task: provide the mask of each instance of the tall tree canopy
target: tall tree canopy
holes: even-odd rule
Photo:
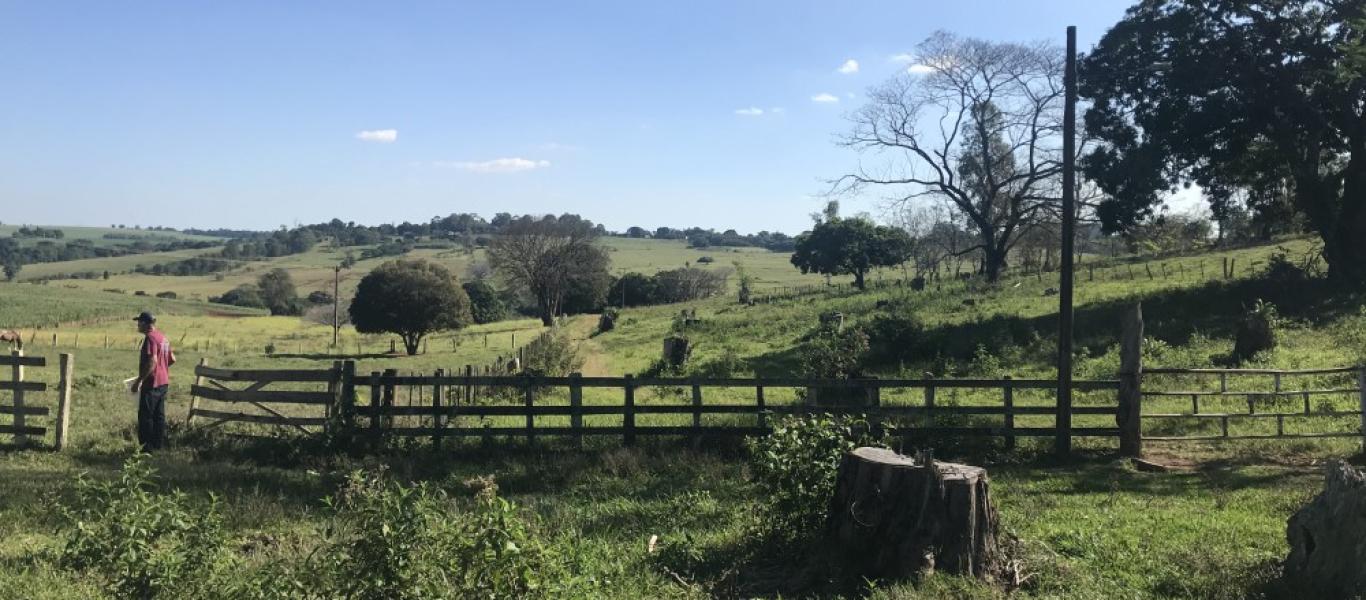
[[[837,181],[837,190],[856,191],[873,185],[893,190],[892,201],[903,206],[921,199],[943,202],[961,215],[976,237],[976,244],[963,252],[980,251],[984,259],[982,269],[988,280],[996,281],[1006,265],[1008,254],[1021,234],[1059,208],[1060,197],[1063,51],[1051,46],[988,42],[938,32],[918,47],[917,58],[924,74],[904,74],[871,93],[869,103],[853,116],[854,128],[843,144],[885,160],[876,167],[864,166]]]
[[[1102,142],[1085,160],[1084,169],[1112,197],[1101,206],[1100,215],[1108,231],[1128,230],[1150,215],[1163,192],[1189,182],[1205,187],[1217,217],[1239,195],[1255,206],[1287,195],[1324,241],[1324,254],[1334,277],[1359,281],[1366,279],[1366,155],[1366,77],[1361,76],[1366,57],[1361,44],[1366,3],[1354,0],[1145,0],[1131,8],[1080,66],[1081,94],[1094,103],[1086,118],[1087,133]]]
[[[541,220],[521,219],[508,224],[501,235],[495,238],[488,251],[489,260],[496,273],[511,286],[532,298],[544,324],[550,326],[569,300],[575,300],[575,304],[594,303],[600,308],[611,280],[607,270],[610,260],[606,253],[596,242],[600,232],[590,222],[551,218]]]
[[[829,275],[851,274],[855,277],[855,286],[862,290],[865,286],[865,275],[873,267],[897,266],[910,258],[912,244],[909,235],[901,229],[878,225],[861,218],[843,219],[833,217],[816,224],[812,230],[797,236],[796,249],[790,260],[804,273],[812,272]]]
[[[441,265],[421,260],[397,260],[384,263],[366,275],[359,284],[356,294],[349,307],[349,314],[357,331],[363,333],[393,333],[402,337],[407,355],[415,355],[424,336],[432,332],[462,328],[473,321],[469,298],[451,273]]]

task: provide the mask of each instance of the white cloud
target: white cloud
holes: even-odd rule
[[[773,107],[769,109],[769,113],[776,114],[781,114],[785,113],[785,109],[782,107]]]
[[[917,63],[910,65],[907,69],[908,73],[919,75],[928,74],[934,72],[935,68],[929,65]]]
[[[435,161],[434,166],[445,168],[454,168],[477,173],[509,173],[527,171],[551,166],[548,160],[534,160],[517,157],[509,158],[499,158],[486,161]]]
[[[889,61],[908,64],[915,63],[917,59],[912,54],[902,53],[889,57]]]
[[[859,63],[854,59],[848,59],[836,70],[842,74],[853,74],[859,72]]]
[[[733,112],[737,115],[746,116],[761,116],[765,113],[763,109],[756,107],[749,107],[747,108],[738,109]]]
[[[828,93],[821,93],[811,97],[811,101],[818,103],[839,103],[839,97]]]
[[[364,130],[357,133],[355,137],[362,141],[380,143],[392,143],[397,140],[398,134],[397,129],[385,129],[381,130]]]

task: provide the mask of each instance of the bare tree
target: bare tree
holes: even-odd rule
[[[977,238],[972,246],[953,250],[958,255],[981,252],[981,270],[990,281],[996,281],[1006,266],[1009,252],[1021,234],[1050,213],[1059,213],[1064,52],[1052,45],[1000,43],[957,37],[940,31],[918,46],[917,73],[905,73],[871,92],[869,103],[851,116],[853,131],[841,142],[846,146],[883,160],[881,166],[864,165],[833,182],[835,193],[857,192],[872,185],[894,189],[888,200],[904,206],[921,200],[946,202],[964,221]]]
[[[583,283],[606,278],[606,271],[610,260],[605,251],[595,243],[600,233],[587,221],[523,218],[508,225],[500,235],[494,239],[488,251],[489,261],[498,275],[510,286],[525,293],[534,300],[543,323],[548,327],[560,311],[567,296]]]

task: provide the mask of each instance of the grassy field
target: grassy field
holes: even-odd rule
[[[550,442],[533,449],[514,441],[464,445],[436,455],[421,443],[365,457],[310,453],[306,446],[215,445],[184,426],[190,365],[201,358],[222,366],[323,368],[340,357],[327,347],[331,329],[283,317],[218,315],[205,304],[68,289],[53,285],[0,285],[0,316],[22,327],[45,326],[29,353],[75,352],[77,374],[71,451],[0,451],[0,598],[103,597],[93,583],[59,567],[54,558],[67,527],[50,507],[71,497],[77,472],[110,478],[133,449],[135,411],[117,385],[135,365],[127,314],[153,303],[180,355],[169,408],[177,448],[154,457],[164,487],[184,490],[200,505],[216,494],[234,547],[256,547],[268,539],[272,550],[249,553],[249,566],[297,559],[322,538],[328,525],[321,498],[337,491],[339,472],[384,464],[400,479],[429,482],[462,499],[470,494],[463,481],[491,474],[539,535],[588,579],[583,596],[613,598],[794,597],[803,566],[765,546],[758,514],[764,502],[751,478],[747,452],[733,443],[708,443],[702,451],[680,441],[656,440],[625,450],[617,440],[602,440],[581,451]],[[1141,473],[1113,457],[1111,441],[1084,441],[1073,460],[1050,459],[1044,442],[1027,443],[1010,453],[993,444],[942,448],[935,456],[988,466],[1003,526],[1019,543],[1029,578],[1015,598],[1239,598],[1274,592],[1275,561],[1285,555],[1284,521],[1321,486],[1320,461],[1357,453],[1358,440],[1149,445],[1152,459],[1176,466],[1169,472]],[[1057,297],[1046,294],[1049,277],[1019,276],[991,288],[946,279],[918,293],[897,286],[862,294],[838,291],[744,308],[728,296],[693,304],[627,309],[614,331],[595,335],[592,315],[572,319],[566,326],[584,353],[586,374],[642,373],[651,367],[679,309],[695,308],[702,322],[687,331],[696,348],[692,363],[698,372],[725,367],[737,376],[790,374],[798,368],[796,351],[824,311],[841,311],[849,327],[870,325],[879,314],[914,314],[923,322],[925,351],[868,365],[876,375],[1049,377]],[[1347,365],[1366,358],[1366,313],[1361,296],[1315,285],[1284,289],[1257,277],[1276,245],[1207,255],[1113,265],[1078,272],[1078,377],[1111,378],[1116,371],[1120,311],[1141,298],[1148,326],[1147,365],[1198,367],[1217,364],[1232,346],[1232,324],[1254,296],[1273,300],[1281,310],[1280,345],[1254,364],[1290,368]],[[360,373],[389,367],[419,373],[490,361],[541,330],[535,321],[512,321],[433,338],[422,357],[387,356],[388,339],[345,333],[340,351],[357,359]],[[616,269],[668,268],[701,256],[697,251],[638,240],[611,240]],[[1000,598],[991,588],[937,576],[921,583],[885,585],[859,593],[877,598]],[[772,285],[802,281],[779,254],[710,252],[720,266],[733,254]],[[294,257],[297,273],[330,273],[327,250]],[[479,256],[422,251],[454,267]],[[642,390],[640,403],[670,401],[668,390]],[[1223,257],[1236,259],[1237,277],[1223,281],[1219,272]],[[1305,240],[1283,243],[1292,257],[1309,250]],[[950,398],[961,405],[997,401],[966,394]],[[54,369],[33,369],[28,377],[55,382]],[[666,550],[652,555],[645,546],[656,534]],[[1189,410],[1185,399],[1149,409]],[[1197,432],[1198,426],[1176,423],[1170,432]],[[1152,379],[1151,386],[1179,386],[1182,382]],[[36,403],[52,405],[50,394],[39,394]],[[1043,394],[1019,403],[1049,403]],[[779,392],[770,402],[796,401]],[[58,332],[58,347],[43,342]]]

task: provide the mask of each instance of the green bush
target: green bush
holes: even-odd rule
[[[210,496],[208,507],[192,506],[186,495],[179,491],[165,492],[155,489],[152,469],[140,453],[127,460],[118,478],[112,481],[94,481],[83,475],[76,482],[76,501],[60,510],[74,527],[65,537],[59,560],[65,567],[94,575],[112,596],[123,598],[195,598],[204,596],[223,552],[225,539],[215,497]]]
[[[465,281],[461,286],[469,297],[471,312],[475,324],[485,324],[505,320],[508,316],[508,309],[495,289],[484,280]]]
[[[353,472],[340,492],[325,502],[333,511],[330,540],[314,554],[306,569],[311,597],[367,599],[450,598],[523,598],[555,595],[564,577],[545,548],[532,536],[526,524],[517,515],[514,505],[496,495],[496,487],[486,480],[468,511],[455,512],[443,491],[423,485],[407,486],[392,482],[381,474]]]
[[[863,418],[836,417],[829,415],[786,417],[776,424],[770,436],[746,440],[754,480],[767,502],[764,506],[764,520],[772,534],[785,541],[799,543],[820,530],[833,494],[838,467],[845,453],[859,446],[886,446],[870,435],[867,422]]]
[[[563,376],[581,370],[584,359],[577,344],[572,340],[566,331],[557,327],[551,329],[541,340],[525,347],[523,370],[532,374],[555,377]]]
[[[839,332],[823,327],[799,348],[799,359],[802,374],[808,377],[830,379],[858,378],[863,375],[862,365],[869,351],[869,336],[860,329],[848,329]]]

